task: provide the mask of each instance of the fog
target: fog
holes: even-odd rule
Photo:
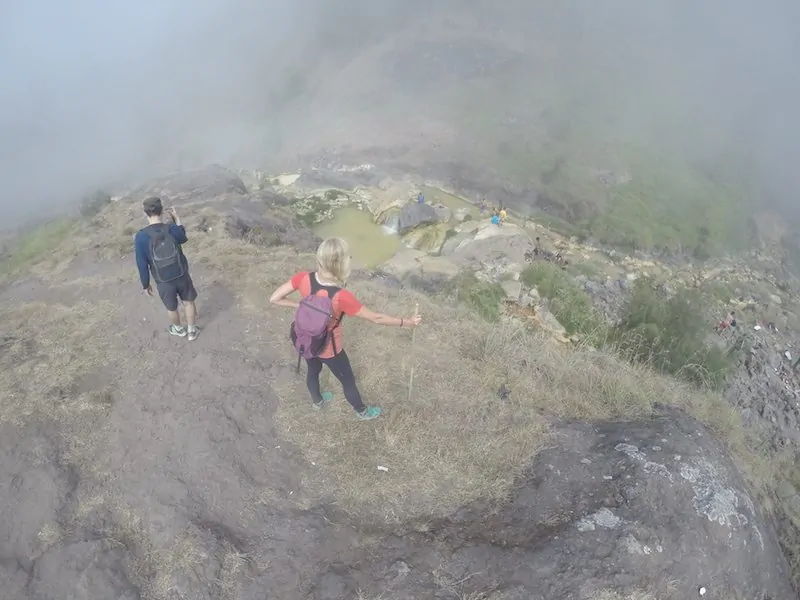
[[[706,157],[734,150],[745,155],[753,177],[768,187],[769,197],[787,207],[794,204],[800,134],[797,24],[800,8],[790,0],[757,5],[742,0],[703,2],[652,0],[494,2],[472,0],[431,2],[304,0],[300,1],[188,0],[122,2],[85,0],[69,3],[41,0],[27,4],[6,2],[0,11],[0,170],[4,187],[0,202],[8,221],[74,203],[86,191],[133,182],[166,169],[217,162],[247,167],[267,164],[284,151],[294,125],[320,116],[303,112],[329,103],[314,96],[337,78],[337,71],[371,47],[397,36],[394,46],[416,46],[410,35],[435,14],[473,15],[481,30],[495,23],[498,32],[531,33],[525,47],[533,52],[539,39],[551,46],[567,79],[601,68],[613,77],[613,85],[589,78],[584,88],[588,101],[596,94],[617,111],[615,118],[631,129],[650,129],[650,144],[668,136],[675,147]],[[519,85],[537,87],[537,72],[521,73]],[[313,131],[305,130],[306,145],[314,145]],[[377,84],[392,91],[390,81]]]

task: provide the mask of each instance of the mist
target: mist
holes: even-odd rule
[[[563,103],[550,100],[576,128],[594,128],[594,141],[613,155],[618,142],[663,146],[676,154],[712,161],[734,152],[770,203],[792,209],[798,180],[800,82],[797,65],[800,49],[794,30],[800,18],[800,8],[788,0],[756,6],[743,1],[699,3],[686,1],[530,2],[443,1],[435,3],[389,1],[337,3],[321,0],[251,2],[222,0],[121,3],[85,0],[67,5],[49,0],[30,4],[8,3],[0,10],[0,64],[5,80],[0,92],[0,171],[5,186],[0,202],[8,222],[63,207],[95,188],[123,186],[171,169],[217,162],[246,168],[267,165],[278,156],[289,163],[296,151],[336,145],[366,148],[397,143],[427,158],[432,132],[421,143],[409,132],[390,139],[383,129],[403,130],[406,118],[423,116],[430,122],[451,119],[450,126],[459,131],[458,114],[468,106],[487,118],[535,110],[544,79],[551,88],[571,89]],[[421,65],[430,49],[419,41],[451,37],[456,32],[469,44],[470,36],[490,37],[530,60],[492,103],[475,107],[472,87],[465,93],[440,94],[440,76],[418,73],[427,85],[410,84],[370,54],[402,53],[401,63],[418,52]],[[463,128],[442,152],[455,152],[469,135],[479,144],[485,132]],[[517,126],[513,136],[536,138]]]

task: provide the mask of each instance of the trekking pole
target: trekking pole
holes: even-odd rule
[[[407,402],[411,400],[413,385],[415,363],[413,355],[413,351],[415,339],[416,327],[412,330],[411,347],[411,358],[412,362],[410,372],[408,388],[408,393]],[[414,316],[418,315],[419,308],[419,304],[416,302]]]

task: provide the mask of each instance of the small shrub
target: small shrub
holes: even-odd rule
[[[671,296],[654,288],[648,280],[638,282],[617,327],[613,329],[612,337],[618,351],[625,358],[635,363],[646,363],[663,372],[670,373],[699,385],[711,387],[717,387],[723,383],[731,365],[731,360],[724,350],[708,342],[708,322],[699,307],[703,305],[700,295],[687,289]]]
[[[450,281],[449,290],[455,292],[457,299],[471,308],[483,319],[490,322],[498,322],[500,315],[500,305],[505,297],[505,293],[501,285],[480,281],[473,273],[466,273]]]
[[[523,284],[531,288],[535,287],[541,296],[550,299],[552,313],[570,334],[579,334],[584,340],[593,345],[600,345],[606,338],[606,327],[602,319],[595,311],[587,294],[582,290],[558,267],[550,263],[540,262],[528,266],[522,273],[520,278]]]
[[[111,196],[105,192],[99,190],[84,197],[81,201],[79,208],[80,215],[87,218],[94,216],[104,209],[104,207],[111,203]]]
[[[292,202],[291,205],[298,221],[310,229],[319,222],[324,214],[330,207],[329,202],[319,196],[309,196],[311,197],[297,199]]]
[[[345,197],[347,195],[340,190],[330,189],[325,192],[324,196],[325,200],[332,202],[335,201],[341,197]]]

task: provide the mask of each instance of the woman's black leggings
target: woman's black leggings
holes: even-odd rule
[[[322,403],[319,378],[322,370],[323,364],[327,366],[342,385],[346,399],[359,414],[365,410],[350,362],[347,353],[343,350],[332,358],[317,358],[307,359],[307,385],[314,403]]]

